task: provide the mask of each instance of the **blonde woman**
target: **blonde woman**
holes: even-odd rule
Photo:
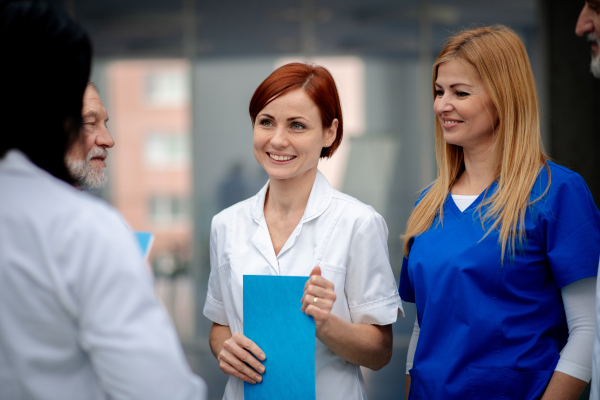
[[[524,46],[513,31],[503,25],[465,31],[451,38],[438,57],[433,67],[433,86],[438,174],[436,181],[423,192],[408,222],[404,243],[405,258],[401,274],[400,295],[404,300],[417,303],[417,319],[408,357],[407,395],[411,399],[577,399],[591,377],[591,352],[593,336],[594,292],[600,246],[600,214],[585,183],[579,175],[548,160],[541,147],[538,102],[533,75]]]

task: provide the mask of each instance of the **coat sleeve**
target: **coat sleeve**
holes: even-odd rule
[[[70,278],[69,291],[73,296],[78,328],[78,340],[82,348],[88,355],[102,387],[111,399],[206,399],[207,392],[205,383],[191,371],[183,353],[177,334],[171,321],[155,295],[151,277],[146,268],[141,254],[133,236],[122,223],[116,213],[107,211],[105,215],[97,215],[97,209],[95,214],[89,215],[70,232],[64,232],[67,239],[63,245],[65,270]]]
[[[208,285],[208,290],[203,313],[207,318],[216,323],[225,326],[229,325],[224,304],[219,273],[220,267],[219,258],[219,248],[224,247],[219,245],[219,241],[225,240],[223,229],[215,216],[212,223],[210,241],[210,262],[211,270]]]
[[[360,323],[386,325],[395,322],[399,314],[404,317],[404,311],[396,287],[396,283],[390,265],[387,244],[388,231],[384,219],[378,214],[373,211],[362,224],[353,237],[348,258],[347,271],[345,286],[350,310],[350,315],[353,323]]]
[[[547,258],[557,287],[561,288],[580,279],[597,275],[598,258],[600,253],[600,214],[594,202],[591,194],[583,179],[576,172],[561,173],[552,174],[552,183],[547,197],[541,198],[536,205],[541,211],[539,225],[545,240]]]

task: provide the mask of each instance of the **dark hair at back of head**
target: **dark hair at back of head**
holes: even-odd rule
[[[10,149],[20,149],[34,163],[62,180],[72,183],[73,179],[65,166],[64,159],[67,149],[78,137],[82,123],[81,114],[83,94],[89,79],[91,58],[91,44],[86,32],[65,14],[41,1],[5,1],[0,4],[0,76],[2,80],[2,94],[0,98],[0,115],[2,122],[0,137],[0,158]]]

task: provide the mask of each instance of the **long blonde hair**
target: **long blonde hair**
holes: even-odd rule
[[[457,59],[473,67],[478,73],[488,94],[492,100],[498,115],[497,131],[494,148],[494,156],[497,167],[497,190],[488,197],[487,193],[479,208],[490,204],[489,209],[481,219],[483,228],[485,220],[494,219],[493,223],[484,237],[494,230],[500,230],[499,239],[502,249],[501,262],[510,244],[511,256],[515,255],[515,241],[517,237],[521,245],[525,239],[524,220],[532,188],[543,165],[550,173],[547,163],[548,158],[543,150],[541,142],[538,99],[533,75],[525,47],[513,30],[501,25],[463,31],[451,38],[437,57],[433,67],[433,95],[435,100],[435,85],[439,65]],[[406,233],[401,237],[404,241],[404,255],[408,257],[412,238],[428,230],[439,211],[439,221],[443,222],[443,207],[453,183],[464,169],[463,149],[459,146],[445,143],[440,122],[435,118],[435,134],[437,169],[437,178],[413,211],[408,221]]]

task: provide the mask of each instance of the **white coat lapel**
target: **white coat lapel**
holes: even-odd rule
[[[267,183],[259,192],[256,196],[250,208],[250,213],[252,218],[257,225],[256,231],[251,240],[256,249],[260,252],[271,267],[273,271],[273,273],[279,275],[279,267],[270,236],[264,215],[264,206],[265,198],[269,183],[268,181]]]

